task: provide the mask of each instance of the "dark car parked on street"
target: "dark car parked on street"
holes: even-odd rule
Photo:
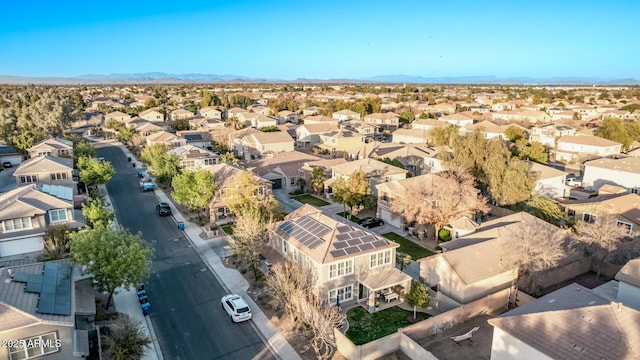
[[[357,223],[366,228],[371,228],[379,226],[384,225],[384,224],[383,220],[379,218],[367,217],[362,219]]]
[[[167,216],[172,214],[171,209],[169,204],[165,202],[161,202],[156,205],[156,211],[158,215],[163,216]]]

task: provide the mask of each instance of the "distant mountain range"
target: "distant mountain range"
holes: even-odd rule
[[[23,84],[42,84],[65,85],[92,84],[168,84],[191,83],[222,83],[227,84],[242,83],[376,83],[413,84],[479,84],[532,85],[640,85],[640,81],[631,78],[619,79],[607,79],[588,77],[553,77],[547,78],[517,77],[475,76],[445,77],[426,77],[407,75],[387,75],[356,79],[313,79],[301,78],[293,80],[258,78],[227,74],[223,75],[193,73],[189,74],[170,74],[158,72],[151,72],[147,73],[115,74],[104,75],[90,74],[73,77],[25,77],[5,75],[0,75],[0,84],[18,85]]]

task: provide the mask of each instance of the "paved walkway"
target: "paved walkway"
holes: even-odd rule
[[[287,341],[278,331],[246,292],[249,288],[249,284],[237,270],[228,268],[223,265],[220,257],[210,246],[210,241],[220,241],[222,238],[203,240],[199,235],[204,231],[196,224],[189,222],[172,205],[172,216],[175,221],[184,223],[184,234],[190,241],[204,262],[209,268],[222,286],[230,293],[235,293],[244,297],[252,309],[253,320],[251,324],[275,356],[280,359],[300,359],[300,357]],[[135,291],[118,293],[116,301],[116,308],[121,312],[126,313],[136,319],[144,318],[143,324],[147,326],[150,335],[154,341],[154,348],[145,354],[144,360],[163,359],[160,349],[157,343],[151,322],[148,317],[143,317]],[[158,200],[173,204],[173,201],[162,191],[157,186],[154,192]],[[111,143],[118,146],[126,155],[137,161],[125,146],[116,142]]]

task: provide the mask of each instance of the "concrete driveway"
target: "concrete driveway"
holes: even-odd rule
[[[16,168],[15,166],[11,168],[3,169],[0,172],[0,193],[4,193],[17,188],[17,184],[15,179],[13,175]]]

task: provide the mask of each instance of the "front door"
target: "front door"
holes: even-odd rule
[[[359,284],[359,300],[364,300],[368,299],[369,295],[369,289],[365,286],[362,285],[364,284]]]

